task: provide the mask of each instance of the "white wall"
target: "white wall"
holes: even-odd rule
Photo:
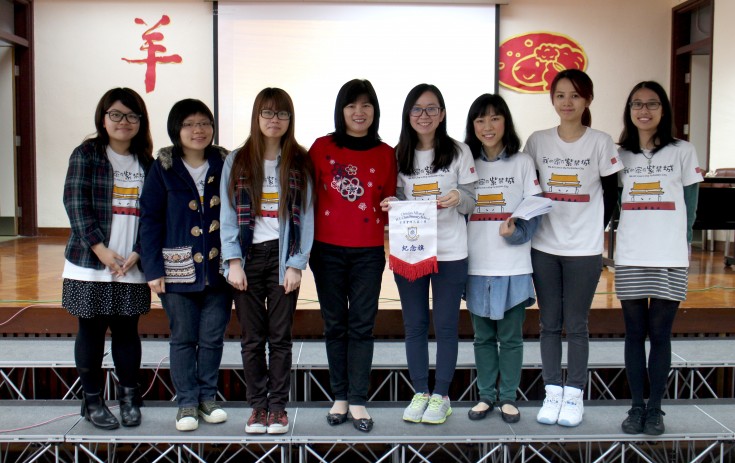
[[[8,46],[0,45],[0,166],[4,166],[0,171],[0,217],[15,217],[16,196],[14,168],[15,157],[14,134],[14,110],[15,106],[13,100],[13,49]]]
[[[672,0],[512,0],[511,4],[500,7],[500,40],[532,31],[545,31],[561,33],[570,37],[582,46],[588,58],[588,73],[594,82],[595,98],[591,107],[593,127],[608,132],[616,141],[622,128],[622,117],[625,101],[631,88],[642,79],[659,81],[667,89],[669,85],[671,12]],[[531,95],[518,93],[502,87],[500,93],[507,101],[516,122],[519,135],[524,142],[533,131],[558,125],[558,117],[554,111],[548,94]]]
[[[712,60],[712,71],[713,75],[710,135],[710,169],[729,167],[735,167],[735,142],[733,136],[735,129],[735,88],[732,84],[735,80],[735,61],[733,57],[733,43],[735,43],[735,29],[732,24],[735,17],[735,0],[715,0],[714,9],[714,34]]]
[[[710,55],[691,55],[690,90],[689,140],[695,147],[698,155],[699,165],[703,170],[707,165],[707,140],[709,133],[707,124],[708,120],[710,77]]]
[[[171,105],[181,98],[196,97],[211,105],[213,100],[211,3],[199,0],[149,1],[35,0],[37,130],[38,218],[39,227],[65,227],[69,224],[60,201],[68,156],[84,137],[94,131],[92,116],[96,103],[104,91],[114,86],[129,86],[143,94],[152,117],[154,142],[157,147],[167,144],[165,121]],[[500,39],[539,30],[563,33],[579,42],[586,51],[589,62],[588,71],[595,84],[596,97],[592,105],[593,127],[606,131],[615,139],[619,136],[624,102],[631,87],[641,80],[657,80],[667,89],[669,85],[671,8],[682,0],[513,0],[510,5],[501,6]],[[735,125],[735,89],[731,84],[735,66],[730,49],[735,38],[735,30],[727,21],[735,17],[735,1],[715,0],[711,145],[711,164],[712,168],[735,165],[731,133]],[[140,46],[143,27],[133,23],[135,17],[142,17],[152,25],[163,14],[169,14],[173,23],[162,28],[169,53],[180,53],[184,58],[183,64],[158,65],[158,82],[156,91],[146,96],[143,82],[143,66],[124,63],[120,58],[141,56]],[[524,141],[535,130],[555,126],[559,122],[547,95],[528,95],[501,88],[501,94],[507,99],[518,125],[519,134]],[[435,37],[426,46],[440,47],[441,41]]]
[[[103,2],[88,0],[35,0],[34,5],[35,16],[36,132],[38,215],[39,227],[65,227],[69,224],[61,202],[65,174],[70,153],[88,135],[94,133],[94,110],[102,94],[110,88],[120,86],[130,87],[143,96],[149,112],[155,148],[170,144],[165,127],[169,110],[176,101],[188,97],[201,99],[211,107],[213,103],[212,42],[212,4],[201,0],[179,0],[175,2],[134,0],[110,0]],[[171,23],[158,29],[165,37],[162,43],[167,49],[166,55],[179,54],[184,60],[179,64],[158,64],[156,89],[146,95],[144,81],[145,65],[127,63],[120,58],[141,58],[146,55],[139,49],[143,42],[141,35],[165,14],[170,17]],[[135,24],[135,18],[142,18],[149,26]]]

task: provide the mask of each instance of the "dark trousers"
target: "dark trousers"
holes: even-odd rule
[[[582,256],[560,256],[532,249],[533,279],[539,307],[540,325],[540,346],[542,362],[542,375],[545,384],[563,386],[561,362],[562,358],[562,329],[565,329],[568,346],[568,360],[567,386],[583,389],[587,381],[587,371],[589,352],[589,335],[588,324],[589,312],[602,269],[602,255]]]
[[[309,265],[313,272],[325,329],[326,347],[329,366],[331,390],[335,400],[347,400],[354,405],[363,405],[367,402],[374,343],[373,332],[385,262],[384,246],[352,248],[314,242]]]
[[[400,297],[404,323],[406,352],[409,373],[415,392],[431,392],[428,385],[429,369],[428,337],[430,317],[429,304],[429,287],[431,283],[433,302],[433,323],[437,343],[435,387],[432,392],[444,396],[448,394],[455,370],[458,352],[458,322],[461,297],[465,289],[468,273],[468,259],[454,261],[438,261],[439,271],[411,282],[398,274],[394,274]]]
[[[649,304],[649,299],[621,300],[626,330],[625,341],[625,363],[627,376],[634,406],[645,406],[644,393],[646,378],[650,383],[648,408],[660,408],[662,399],[666,389],[667,380],[671,364],[671,333],[674,319],[680,302],[655,298],[651,298]],[[645,343],[647,336],[650,340],[650,353],[648,359],[648,367],[646,367]]]
[[[293,317],[298,297],[298,289],[286,295],[283,286],[279,284],[279,244],[277,239],[263,243],[253,244],[248,250],[245,267],[245,271],[248,285],[246,291],[235,291],[234,296],[236,310],[242,333],[241,349],[248,401],[251,407],[276,411],[285,409],[288,399],[292,361],[292,331]],[[268,345],[268,361],[266,362],[266,341]]]
[[[138,325],[139,315],[134,316],[99,316],[91,318],[78,318],[79,327],[75,343],[75,361],[84,392],[89,394],[102,393],[103,382],[102,363],[104,353],[105,335],[109,327],[112,335],[112,356],[120,385],[127,387],[137,387],[139,370],[141,361],[141,344],[138,332]]]

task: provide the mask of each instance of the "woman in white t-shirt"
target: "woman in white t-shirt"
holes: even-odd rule
[[[474,350],[477,369],[477,383],[480,400],[467,414],[471,420],[483,419],[497,405],[504,422],[513,423],[520,419],[520,412],[515,404],[516,392],[520,382],[523,357],[523,327],[526,307],[536,303],[532,280],[531,247],[530,241],[540,221],[540,215],[528,221],[510,217],[524,199],[541,193],[533,160],[530,156],[519,151],[520,144],[508,106],[499,95],[483,94],[473,102],[467,115],[465,143],[471,148],[479,178],[475,185],[476,204],[468,223],[469,271],[466,294],[468,308],[474,329]]]
[[[415,394],[411,403],[404,411],[403,420],[435,424],[443,423],[452,412],[448,395],[456,364],[458,347],[458,325],[460,302],[467,278],[467,234],[464,214],[470,213],[475,204],[473,186],[477,178],[471,152],[467,146],[449,137],[446,128],[446,111],[443,97],[437,86],[421,84],[413,88],[406,97],[402,114],[402,127],[396,153],[398,163],[397,198],[403,200],[436,200],[438,209],[437,242],[438,272],[411,281],[396,273],[394,275],[401,301],[406,339],[406,352],[409,371]],[[431,283],[433,299],[433,320],[437,343],[435,384],[432,392],[429,386],[429,369],[428,336],[430,315],[429,308],[429,287]],[[386,198],[381,204],[386,208],[393,198]]]
[[[533,278],[539,305],[542,367],[546,396],[536,420],[541,423],[576,427],[583,419],[583,389],[587,381],[587,368],[589,348],[588,316],[602,267],[603,232],[617,201],[617,172],[622,168],[612,138],[607,134],[590,128],[591,118],[589,107],[593,98],[593,84],[588,75],[581,70],[569,69],[559,73],[552,82],[550,94],[553,105],[561,121],[557,127],[532,133],[523,150],[534,158],[544,196],[554,200],[552,212],[545,214],[532,241]],[[566,333],[568,347],[567,376],[565,385],[562,376],[562,328]]]
[[[665,431],[661,402],[666,386],[671,363],[671,330],[678,306],[686,297],[689,260],[688,251],[696,210],[699,182],[703,181],[694,147],[688,142],[674,138],[672,108],[664,89],[657,82],[645,81],[636,85],[629,94],[623,115],[624,129],[620,138],[620,157],[626,167],[619,173],[622,186],[620,223],[618,227],[615,257],[615,287],[622,306],[626,328],[625,347],[625,367],[632,398],[632,407],[622,425],[624,433],[658,435]],[[643,398],[647,378],[650,384],[648,404]],[[645,343],[647,336],[651,342],[647,368]]]
[[[290,429],[286,409],[289,397],[292,360],[292,327],[303,271],[306,267],[313,240],[313,167],[307,152],[295,139],[294,108],[291,97],[281,88],[264,88],[256,97],[252,108],[250,134],[242,147],[234,151],[226,158],[222,173],[220,192],[222,202],[221,217],[222,258],[225,276],[234,289],[234,302],[242,333],[242,356],[248,401],[252,409],[244,431],[251,434],[284,434]]]
[[[97,428],[108,430],[118,428],[120,423],[127,427],[140,425],[141,421],[140,405],[142,401],[138,384],[138,376],[141,359],[141,344],[138,332],[139,317],[150,310],[151,294],[143,274],[138,265],[140,249],[138,228],[140,212],[139,200],[147,172],[153,160],[149,120],[144,100],[130,88],[114,88],[105,93],[98,103],[95,113],[96,135],[82,143],[71,155],[64,185],[63,201],[71,224],[71,234],[66,247],[63,277],[62,306],[78,319],[78,331],[75,343],[75,360],[84,393],[81,414]],[[104,385],[102,367],[105,339],[108,327],[112,335],[112,355],[118,380],[117,393],[120,404],[120,422],[108,409],[102,395]]]

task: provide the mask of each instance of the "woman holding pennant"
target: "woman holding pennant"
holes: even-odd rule
[[[467,229],[464,214],[471,212],[475,204],[473,187],[477,177],[471,152],[466,145],[451,138],[447,133],[446,110],[443,96],[435,85],[419,84],[410,91],[403,106],[401,131],[396,151],[399,172],[396,198],[388,198],[381,204],[387,211],[392,200],[436,200],[437,211],[436,268],[425,268],[418,273],[393,261],[392,266],[400,296],[405,328],[407,361],[411,380],[415,395],[403,414],[404,421],[443,424],[452,411],[448,394],[456,365],[458,346],[458,324],[460,303],[467,279]],[[433,391],[429,386],[429,365],[428,336],[430,315],[429,306],[429,288],[431,284],[433,299],[433,321],[437,340],[436,375]]]

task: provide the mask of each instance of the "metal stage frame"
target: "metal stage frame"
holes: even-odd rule
[[[675,338],[672,342],[672,366],[667,397],[675,399],[735,398],[735,338]],[[49,369],[62,386],[62,394],[52,399],[81,399],[79,380],[68,381],[60,373],[61,369],[74,369],[74,338],[0,338],[0,391],[5,389],[13,400],[36,399],[36,370]],[[591,338],[590,344],[588,383],[586,389],[587,399],[617,399],[613,391],[625,379],[624,368],[623,339]],[[293,362],[291,398],[301,401],[320,400],[331,400],[327,385],[321,383],[316,373],[329,370],[323,341],[295,341],[293,345]],[[410,400],[410,396],[399,392],[402,385],[404,391],[410,388],[405,361],[404,343],[398,341],[376,341],[373,370],[383,373],[384,379],[373,387],[371,400],[387,389],[389,401]],[[528,400],[533,390],[541,387],[541,362],[538,340],[525,341],[523,369],[534,372],[530,381],[524,381],[518,391],[519,400]],[[169,348],[167,339],[143,339],[141,368],[145,370],[167,370],[169,366],[167,357]],[[470,380],[456,400],[475,400],[475,368],[472,341],[460,341],[457,371],[468,371]],[[226,341],[220,369],[227,371],[244,386],[239,341]],[[110,355],[106,355],[102,364],[108,376],[107,398],[114,396],[114,388],[109,387],[114,376],[114,366]],[[175,393],[172,385],[158,374],[155,379],[167,393],[169,397],[156,397],[162,400],[173,400]],[[720,381],[724,393],[719,394],[711,384]],[[433,363],[436,345],[430,342],[430,358]],[[566,358],[566,343],[563,343],[563,358]],[[220,395],[219,399],[225,401],[231,398]],[[719,373],[724,381],[716,379]]]
[[[156,402],[143,408],[143,422],[140,427],[101,431],[79,417],[79,401],[0,401],[0,462],[199,462],[228,462],[255,461],[260,463],[359,462],[455,463],[598,462],[628,461],[659,462],[735,462],[735,401],[722,399],[708,400],[682,400],[665,402],[667,432],[659,437],[621,434],[620,424],[629,406],[614,402],[594,401],[586,404],[584,423],[575,428],[541,425],[534,420],[540,403],[525,402],[521,406],[522,421],[512,425],[504,423],[496,411],[483,421],[469,421],[466,416],[470,403],[455,404],[454,412],[443,425],[412,424],[401,421],[404,403],[376,403],[370,410],[377,424],[371,433],[360,433],[348,423],[333,428],[326,423],[327,403],[298,403],[288,408],[292,428],[284,435],[245,435],[243,425],[251,410],[240,403],[228,403],[229,420],[225,423],[214,425],[201,422],[198,430],[190,433],[177,432],[174,427],[175,405],[168,402]],[[37,423],[46,423],[39,426],[23,429]]]

